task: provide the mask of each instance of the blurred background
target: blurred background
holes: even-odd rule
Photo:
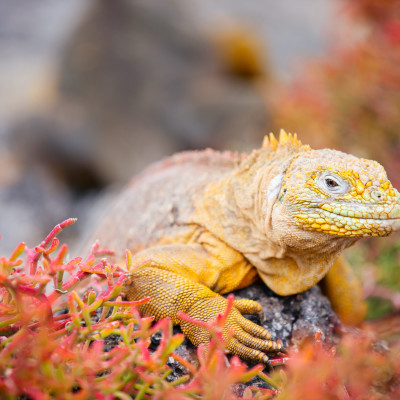
[[[72,245],[83,242],[115,195],[130,178],[150,163],[178,151],[208,147],[244,151],[260,146],[263,136],[270,131],[297,132],[303,142],[315,148],[331,147],[378,161],[384,165],[393,184],[400,189],[400,2],[396,0],[117,0],[0,0],[0,254],[9,254],[21,240],[31,247],[38,244],[56,223],[70,217],[79,217],[78,221],[62,238]],[[374,239],[352,249],[346,254],[363,280],[370,305],[370,318],[386,315],[400,309],[400,247],[399,234],[387,239]]]

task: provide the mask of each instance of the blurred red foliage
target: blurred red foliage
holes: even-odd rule
[[[202,345],[198,350],[199,365],[195,367],[174,352],[183,340],[183,334],[172,334],[172,323],[167,318],[152,326],[152,318],[141,318],[135,306],[147,300],[136,302],[123,301],[119,295],[123,281],[129,273],[142,266],[133,266],[130,251],[126,252],[126,271],[103,260],[96,262],[96,258],[111,253],[95,244],[86,260],[78,257],[66,263],[67,245],[59,247],[58,232],[75,221],[71,218],[55,227],[40,245],[30,250],[22,242],[9,258],[0,257],[0,397],[6,399],[24,396],[30,399],[132,399],[189,399],[198,398],[214,400],[238,398],[237,384],[249,381],[257,375],[269,384],[271,390],[249,385],[244,391],[244,398],[285,400],[398,399],[400,395],[400,349],[397,342],[389,350],[376,344],[373,335],[359,331],[352,335],[346,335],[335,349],[325,349],[321,341],[321,334],[317,333],[315,342],[307,344],[298,351],[290,350],[290,358],[280,355],[271,361],[271,367],[286,364],[285,369],[275,369],[269,377],[263,371],[265,366],[259,365],[250,369],[235,356],[228,361],[225,354],[225,342],[222,335],[223,327],[234,298],[230,295],[226,312],[210,323],[192,320],[209,330],[212,339],[206,350]],[[171,356],[188,370],[188,374],[171,382],[166,379],[171,372],[166,363]],[[162,341],[154,352],[149,349],[150,337],[158,331],[162,331]],[[112,334],[118,334],[121,340],[110,350],[106,351],[104,339]],[[98,275],[104,277],[103,284],[92,282],[86,289],[81,283],[84,278]],[[19,257],[25,252],[26,263]]]
[[[276,400],[349,400],[353,399],[364,400],[394,400],[400,397],[400,348],[388,350],[377,346],[372,337],[364,332],[359,332],[355,335],[345,335],[337,347],[327,350],[322,345],[319,334],[317,334],[315,343],[309,342],[298,353],[294,353],[287,365],[284,375],[273,374],[271,379],[277,379],[276,385],[284,388]]]

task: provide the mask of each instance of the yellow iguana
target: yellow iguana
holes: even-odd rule
[[[134,300],[149,296],[151,300],[140,307],[143,315],[153,315],[158,319],[169,316],[194,344],[208,343],[210,337],[205,329],[179,319],[178,313],[182,311],[196,319],[209,322],[225,310],[227,300],[220,295],[250,285],[260,276],[267,286],[279,295],[288,295],[305,291],[322,280],[333,306],[345,322],[357,323],[364,317],[365,309],[360,286],[348,265],[338,257],[342,251],[363,237],[388,235],[400,228],[400,196],[388,180],[384,168],[377,162],[359,158],[334,150],[313,150],[299,141],[296,136],[282,131],[278,142],[272,134],[265,139],[262,147],[248,155],[208,150],[182,153],[155,164],[134,179],[102,222],[95,236],[101,244],[117,251],[114,261],[122,264],[126,247],[133,252],[135,264],[151,258],[150,264],[134,272],[124,284],[123,291],[127,299]],[[229,351],[247,360],[267,362],[267,354],[280,350],[281,344],[271,340],[271,334],[241,315],[261,312],[261,305],[251,300],[236,300],[227,320],[226,330],[233,330],[234,335],[227,344]]]

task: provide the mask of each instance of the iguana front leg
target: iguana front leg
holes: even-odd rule
[[[167,245],[150,248],[136,254],[133,262],[140,262],[146,259],[152,259],[150,265],[136,270],[128,279],[122,290],[128,300],[137,300],[146,296],[151,297],[148,302],[140,306],[141,313],[147,316],[155,316],[156,320],[167,317],[171,318],[174,324],[180,324],[182,331],[191,342],[197,346],[202,343],[207,344],[210,340],[210,335],[206,329],[180,319],[178,313],[183,312],[195,319],[207,322],[215,320],[218,315],[225,312],[228,301],[205,285],[227,288],[226,283],[219,283],[219,279],[226,278],[228,265],[216,267],[220,260],[211,254],[216,248],[212,247],[208,249],[201,245]],[[227,344],[228,350],[244,359],[256,362],[265,362],[269,359],[265,353],[276,352],[281,348],[281,344],[270,340],[271,335],[267,330],[243,317],[241,312],[258,314],[261,310],[260,304],[250,300],[237,300],[227,318],[223,335],[227,338],[230,330],[234,333]],[[239,259],[234,256],[233,271],[238,267],[237,263],[247,263],[243,258]],[[240,277],[236,281],[236,286],[240,286],[241,282]],[[227,263],[229,258],[226,253],[223,257]],[[233,277],[228,286],[233,286]],[[246,266],[242,265],[242,271]]]

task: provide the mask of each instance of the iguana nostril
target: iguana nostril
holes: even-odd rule
[[[371,193],[371,197],[375,200],[378,201],[382,199],[382,193],[378,191],[374,191]]]

